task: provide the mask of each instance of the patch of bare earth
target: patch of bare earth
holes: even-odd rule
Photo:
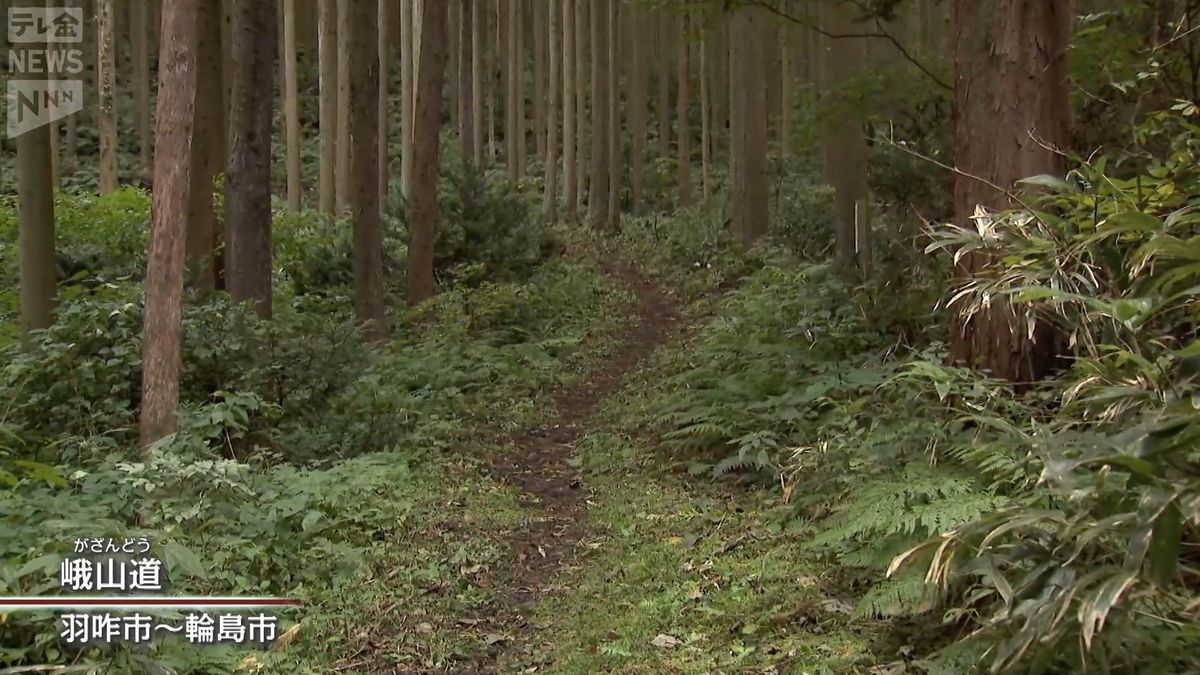
[[[674,334],[680,313],[676,303],[632,268],[616,262],[603,264],[604,270],[636,296],[636,308],[617,352],[581,383],[561,388],[553,394],[554,412],[545,416],[547,423],[515,435],[506,446],[511,449],[489,460],[491,475],[520,488],[522,504],[535,511],[526,529],[513,533],[508,542],[509,551],[494,579],[499,590],[493,602],[459,621],[485,645],[478,657],[452,670],[467,673],[533,672],[537,670],[535,648],[540,627],[531,624],[526,615],[540,596],[554,591],[554,581],[561,567],[570,559],[585,534],[587,488],[580,472],[568,464],[575,442],[586,433],[603,400],[617,391],[625,375]]]

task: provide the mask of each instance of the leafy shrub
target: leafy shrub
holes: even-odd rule
[[[347,217],[335,218],[315,210],[292,211],[284,208],[275,208],[273,214],[273,252],[275,268],[288,291],[297,295],[326,295],[350,297],[354,284],[354,264],[353,229]],[[383,221],[383,245],[384,277],[394,292],[400,292],[404,286],[404,273],[407,250],[403,234],[393,218],[384,217]]]
[[[833,189],[822,182],[808,160],[800,159],[787,162],[779,161],[777,167],[773,167],[771,173],[775,178],[772,193],[771,229],[774,236],[806,260],[820,260],[828,257],[834,241]]]
[[[977,230],[943,230],[934,247],[986,253],[991,263],[964,286],[960,312],[978,311],[988,299],[1006,298],[1025,318],[1053,322],[1079,352],[1073,369],[1034,395],[1040,413],[998,420],[972,410],[990,444],[1036,458],[1027,468],[1026,490],[1015,493],[1010,505],[956,528],[896,558],[893,568],[924,554],[922,568],[957,608],[951,616],[972,619],[978,628],[969,646],[992,662],[993,670],[1018,671],[1058,668],[1177,672],[1194,670],[1198,583],[1190,552],[1200,541],[1200,457],[1197,448],[1197,290],[1200,286],[1197,205],[1197,127],[1185,120],[1154,114],[1141,132],[1167,150],[1140,163],[1145,175],[1109,176],[1107,159],[1081,163],[1066,180],[1039,176],[1028,182],[1051,189],[1035,210],[979,214]]]
[[[477,283],[483,279],[502,280],[524,279],[552,250],[552,243],[530,198],[516,191],[500,170],[480,170],[451,151],[442,165],[439,180],[439,218],[435,251],[435,268],[441,276],[467,283]],[[396,189],[389,209],[407,228],[409,213],[400,192]],[[446,143],[447,149],[455,144]]]

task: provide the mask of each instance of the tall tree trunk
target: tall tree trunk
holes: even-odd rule
[[[544,217],[547,222],[555,222],[558,197],[557,191],[558,161],[558,116],[559,84],[561,77],[561,65],[559,39],[561,29],[560,4],[557,0],[553,0],[549,3],[548,38],[548,57],[549,61],[546,128],[545,189],[543,204]]]
[[[481,8],[484,0],[470,0],[471,14],[471,85],[472,89],[471,102],[472,154],[476,166],[483,167],[484,158],[483,99],[487,95],[484,85],[486,69],[484,62],[484,41],[486,37],[486,17],[485,10]]]
[[[494,163],[499,159],[499,145],[497,139],[497,108],[501,94],[502,82],[499,72],[503,69],[501,55],[503,48],[503,42],[500,30],[499,0],[494,0],[497,4],[490,6],[497,11],[488,11],[488,33],[489,37],[485,54],[485,69],[487,80],[487,129],[488,161]],[[493,0],[486,0],[491,4]]]
[[[235,0],[221,0],[222,9],[221,36],[221,69],[224,92],[224,109],[226,137],[223,145],[225,149],[224,156],[227,164],[231,138],[231,131],[229,127],[229,109],[232,105],[233,95],[234,64],[233,57],[233,4]]]
[[[20,332],[23,345],[27,348],[31,346],[30,331],[50,327],[55,303],[57,278],[56,266],[54,204],[52,182],[50,129],[48,125],[35,128],[16,137],[16,163],[19,231],[20,317]]]
[[[830,126],[823,138],[825,180],[835,190],[834,209],[836,237],[836,259],[839,269],[848,270],[853,267],[858,247],[866,242],[859,242],[856,229],[859,208],[866,196],[866,145],[862,130],[861,120],[844,115]],[[824,77],[823,88],[826,92],[841,92],[863,60],[864,46],[860,38],[830,38],[826,37],[823,64]],[[857,29],[849,16],[850,9],[826,5],[822,7],[823,25],[833,34],[855,33]]]
[[[607,76],[609,112],[607,133],[609,158],[608,195],[608,230],[618,231],[620,227],[620,220],[621,154],[620,76],[619,66],[622,60],[619,47],[621,32],[620,27],[619,0],[607,0],[608,8],[608,39],[605,47],[608,51],[607,58],[608,71]]]
[[[780,95],[780,111],[779,134],[781,156],[786,160],[792,156],[791,146],[792,128],[792,108],[794,101],[795,68],[793,62],[793,38],[794,34],[789,25],[785,23],[779,27],[780,71],[781,78]]]
[[[414,23],[416,18],[414,12],[414,0],[400,0],[401,18],[401,175],[402,193],[407,200],[411,196],[413,153],[413,128],[415,57],[414,40],[415,36]]]
[[[715,33],[716,42],[715,55],[712,71],[712,92],[710,96],[712,105],[714,133],[711,139],[712,155],[715,161],[722,155],[721,139],[724,135],[727,143],[730,118],[729,103],[729,65],[730,20],[723,16],[718,23]],[[726,157],[730,156],[726,150]]]
[[[228,244],[228,288],[234,301],[253,300],[257,315],[268,319],[272,314],[271,246],[271,171],[272,97],[262,93],[273,91],[273,49],[276,44],[275,3],[255,0],[234,0],[232,48],[235,64],[230,122],[231,142],[226,187],[226,220]]]
[[[461,154],[464,160],[475,160],[475,141],[477,134],[474,98],[474,75],[476,64],[473,51],[474,47],[471,28],[474,21],[472,14],[475,2],[469,2],[469,6],[461,6],[460,11],[460,20],[458,24],[459,71],[457,80],[459,113],[458,117]]]
[[[768,20],[761,8],[744,6],[733,15],[729,42],[731,50],[730,83],[734,93],[731,102],[732,221],[735,235],[744,248],[750,248],[766,233],[768,225],[766,167],[766,129],[765,84],[763,68],[763,28]]]
[[[671,18],[666,12],[660,11],[657,14],[657,87],[658,155],[663,159],[670,157],[671,110],[670,103],[670,94],[671,40]]]
[[[189,169],[197,88],[197,55],[200,0],[175,0],[164,6],[159,57],[159,83],[155,118],[156,128],[151,226],[145,285],[147,290],[144,313],[142,394],[140,418],[140,442],[144,451],[176,429],[179,398],[180,342],[185,246],[185,231],[190,189]]]
[[[283,52],[282,56],[284,75],[284,109],[286,121],[286,146],[287,199],[289,208],[294,211],[300,211],[302,190],[299,106],[298,95],[296,16],[295,0],[283,0]]]
[[[60,144],[60,124],[59,120],[52,120],[48,125],[50,144],[51,190],[58,190],[61,186],[61,167]],[[45,7],[50,8],[57,6],[59,0],[45,0]],[[61,79],[57,74],[47,73],[46,77],[51,81]],[[3,15],[7,18],[7,12]]]
[[[355,278],[354,301],[356,319],[362,325],[368,341],[383,341],[388,335],[384,296],[379,178],[379,70],[378,0],[341,0],[347,3],[345,20],[339,24],[339,34],[349,48],[341,53],[346,60],[345,72],[349,85],[347,119],[349,130],[349,184],[353,186],[348,195],[348,206],[352,222]]]
[[[338,48],[337,43],[336,0],[317,0],[318,6],[319,96],[319,132],[320,136],[319,159],[319,207],[322,212],[332,215],[336,210],[336,183],[337,97],[337,64]]]
[[[387,201],[389,194],[390,175],[389,90],[389,62],[391,54],[391,36],[389,30],[388,10],[391,4],[388,0],[374,0],[377,6],[377,62],[378,66],[377,81],[378,85],[377,100],[377,109],[378,127],[375,134],[377,139],[377,175],[379,200],[383,203]]]
[[[768,145],[777,144],[779,131],[778,118],[781,85],[779,55],[779,21],[774,20],[767,22],[762,34],[759,38],[763,43],[764,47],[761,55],[764,71],[771,75],[764,78],[766,111],[768,130]],[[779,154],[777,148],[774,153]],[[868,42],[864,40],[864,46]]]
[[[517,163],[517,136],[518,132],[517,115],[517,96],[518,64],[516,44],[515,21],[517,14],[516,4],[519,0],[501,0],[500,27],[503,37],[504,65],[502,69],[505,85],[505,133],[506,165],[509,179],[515,183],[520,178]]]
[[[510,27],[513,32],[512,39],[514,65],[513,74],[515,78],[516,132],[516,158],[517,180],[525,177],[527,150],[527,131],[525,77],[525,58],[524,0],[512,0],[512,20]]]
[[[145,2],[136,2],[130,6],[131,24],[133,84],[136,114],[136,125],[139,143],[139,159],[144,173],[148,174],[152,169],[151,149],[152,145],[149,94],[149,84],[150,70],[148,48],[149,35],[148,16],[150,12],[149,4]]]
[[[578,169],[576,155],[576,115],[575,14],[576,0],[561,0],[562,27],[562,72],[563,150],[563,197],[564,217],[569,222],[574,222],[577,217],[577,201]]]
[[[417,87],[418,93],[416,104],[417,137],[412,200],[412,223],[408,259],[408,302],[411,307],[432,297],[437,290],[433,271],[434,245],[438,215],[437,190],[442,102],[448,48],[446,4],[439,2],[424,2],[423,31]]]
[[[545,87],[546,69],[546,56],[545,51],[547,24],[546,10],[548,4],[555,0],[532,0],[533,56],[533,86],[534,90],[533,109],[533,120],[536,154],[541,159],[546,159],[546,113],[547,103]]]
[[[351,4],[357,0],[337,0],[337,26],[339,54],[338,58],[337,97],[336,161],[335,174],[336,211],[341,215],[349,211],[352,197],[350,156],[351,140],[350,136],[351,124],[349,112],[353,73],[349,54],[357,47],[343,37],[350,34],[351,15],[353,11]]]
[[[642,215],[644,208],[645,161],[648,130],[647,102],[647,86],[648,74],[647,51],[648,32],[645,26],[650,20],[650,15],[637,5],[631,4],[629,8],[630,18],[628,25],[630,36],[628,75],[630,142],[630,172],[632,211],[634,215]]]
[[[114,0],[97,0],[98,43],[97,76],[99,88],[98,96],[99,158],[99,194],[106,194],[118,188],[118,135],[115,105],[116,50],[117,52]]]
[[[67,116],[64,122],[64,139],[61,156],[67,167],[68,172],[73,173],[77,162],[78,146],[78,126],[80,114],[76,113]],[[6,34],[0,37],[0,49],[5,55],[9,52],[6,31],[0,31]],[[77,0],[68,0],[66,6],[78,8],[79,4]],[[84,43],[77,45],[86,55],[87,49]],[[81,59],[82,66],[86,71],[86,57]],[[91,32],[89,29],[84,32]],[[84,76],[81,72],[80,77]]]
[[[459,85],[462,75],[460,69],[465,66],[460,60],[460,53],[461,47],[459,39],[462,19],[462,4],[456,0],[443,0],[448,3],[447,12],[448,69],[446,77],[451,85],[447,88],[448,100],[449,122],[450,129],[456,134],[460,132],[459,118]]]
[[[711,177],[711,154],[710,150],[712,133],[710,79],[707,73],[711,67],[711,38],[706,34],[702,34],[699,50],[700,63],[698,76],[701,114],[701,130],[702,198],[706,204],[710,201],[712,193]],[[703,31],[703,27],[699,27],[699,31]]]
[[[610,222],[608,192],[610,152],[610,143],[608,137],[610,122],[608,54],[608,0],[591,0],[590,6],[592,94],[592,160],[589,185],[589,218],[591,227],[599,232],[608,229]]]
[[[223,115],[223,84],[221,80],[221,30],[222,12],[220,0],[197,0],[198,4],[196,29],[198,36],[196,87],[190,158],[191,165],[186,234],[186,260],[191,269],[189,276],[196,289],[205,294],[215,289],[217,281],[216,255],[217,241],[217,229],[213,197],[213,177],[221,168],[223,143],[225,131],[221,123]]]
[[[1040,2],[1006,0],[985,6],[966,0],[955,0],[955,58],[956,62],[955,161],[962,173],[956,176],[954,192],[955,216],[960,226],[969,227],[977,205],[1001,210],[1010,206],[1005,195],[964,176],[972,173],[1006,189],[1022,178],[1038,174],[1062,175],[1066,161],[1051,148],[1066,148],[1070,140],[1068,49],[1073,17],[1070,1]],[[967,320],[958,317],[952,326],[951,357],[955,363],[988,368],[995,377],[1023,383],[1045,376],[1058,353],[1053,329],[1038,322],[1031,331],[1024,318],[1016,318],[1007,302],[993,301],[991,308]],[[990,262],[984,254],[971,254],[960,263],[958,275],[968,277]]]
[[[577,0],[575,10],[575,48],[576,128],[577,160],[578,164],[576,189],[578,207],[582,208],[588,192],[589,175],[588,136],[588,69],[586,44],[589,32],[588,28],[590,13],[590,0]]]
[[[677,100],[676,104],[677,110],[676,132],[677,140],[677,204],[683,208],[691,204],[691,157],[689,113],[690,109],[689,90],[689,54],[688,15],[684,14],[678,20]]]

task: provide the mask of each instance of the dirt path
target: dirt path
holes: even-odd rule
[[[572,444],[583,435],[604,399],[618,390],[623,377],[674,333],[679,315],[679,306],[634,269],[622,263],[602,263],[603,270],[636,296],[637,304],[619,351],[582,383],[560,389],[553,396],[555,413],[546,415],[547,424],[511,437],[509,451],[491,460],[489,470],[496,477],[520,488],[522,504],[535,512],[526,529],[511,536],[496,601],[462,620],[487,646],[485,653],[455,672],[488,673],[509,672],[528,659],[538,629],[527,621],[526,613],[541,595],[552,591],[553,582],[564,562],[570,558],[586,531],[585,487],[581,473],[566,463],[573,453]]]

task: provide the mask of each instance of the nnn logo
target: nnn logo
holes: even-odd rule
[[[83,86],[80,80],[9,80],[7,92],[7,118],[6,133],[11,138],[45,125],[81,110],[83,105]]]
[[[9,78],[6,93],[6,132],[9,137],[17,136],[80,111],[83,105],[82,81],[63,77],[82,72],[82,52],[69,44],[82,42],[83,11],[77,8],[33,6],[28,7],[10,7],[7,16],[8,38],[14,49],[10,49],[8,61],[14,77]]]

